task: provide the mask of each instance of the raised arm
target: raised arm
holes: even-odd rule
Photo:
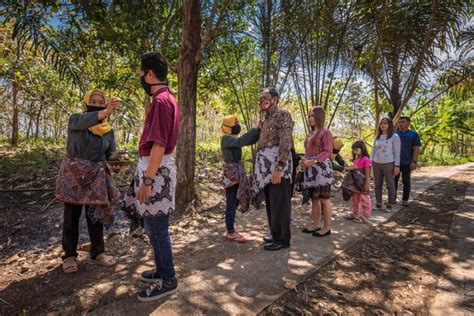
[[[89,112],[91,113],[78,114],[74,114],[69,117],[68,128],[70,130],[84,130],[89,128],[100,123],[97,112]]]
[[[222,137],[221,143],[221,147],[224,148],[228,148],[237,147],[239,148],[255,144],[258,140],[259,136],[259,130],[254,128],[253,128],[248,131],[248,132],[244,134],[240,137],[234,137],[226,135],[227,136]]]
[[[88,128],[98,124],[103,120],[108,117],[113,113],[115,109],[119,108],[122,104],[122,101],[118,98],[113,97],[108,103],[107,107],[103,110],[95,112],[90,112],[82,114],[74,114],[70,116],[68,124],[68,130],[84,130]]]

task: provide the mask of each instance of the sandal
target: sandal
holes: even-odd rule
[[[96,260],[104,267],[110,267],[116,264],[116,262],[112,256],[109,256],[104,253],[102,253],[98,255],[95,260]]]
[[[64,272],[68,274],[73,273],[78,271],[78,264],[76,260],[76,257],[69,257],[65,259],[64,260],[62,266]]]
[[[355,220],[359,217],[353,213],[349,213],[351,214],[345,216],[344,218],[350,220]]]
[[[353,220],[356,222],[361,223],[366,223],[368,222],[368,218],[364,217],[365,216],[361,216]]]

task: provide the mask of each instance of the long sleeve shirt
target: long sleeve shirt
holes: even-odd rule
[[[96,162],[105,161],[116,149],[115,138],[113,130],[101,136],[96,135],[90,132],[88,128],[100,123],[97,112],[88,112],[90,113],[78,114],[74,114],[70,116],[68,124],[67,150],[67,154],[73,157]]]
[[[242,156],[242,147],[243,147],[255,144],[258,140],[259,136],[259,132],[256,128],[251,128],[248,132],[244,134],[240,137],[229,135],[224,135],[221,139],[221,150],[224,156],[224,162],[229,163],[240,163]]]
[[[287,162],[290,155],[291,148],[293,148],[293,140],[292,135],[294,123],[289,112],[274,105],[265,115],[265,119],[261,128],[260,137],[258,143],[258,150],[270,147],[278,146],[278,153],[277,164],[283,168]]]
[[[333,151],[333,138],[331,133],[327,128],[322,128],[317,135],[309,134],[305,140],[304,144],[305,150],[305,157],[315,157],[320,163],[331,156]],[[313,137],[317,137],[316,142],[313,142]]]
[[[399,136],[394,133],[388,140],[386,135],[380,135],[379,139],[375,138],[371,154],[371,160],[376,163],[390,163],[394,162],[396,166],[400,166],[400,149],[401,145]]]

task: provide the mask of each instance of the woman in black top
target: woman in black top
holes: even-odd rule
[[[235,218],[235,212],[240,203],[240,210],[243,212],[248,211],[250,199],[250,185],[243,166],[241,162],[242,154],[242,147],[252,145],[256,143],[259,137],[260,122],[258,119],[251,130],[240,137],[237,137],[241,130],[239,122],[235,114],[225,118],[222,125],[222,131],[224,135],[221,140],[221,148],[224,158],[224,171],[223,182],[226,194],[226,207],[225,216],[227,233],[226,240],[242,243],[246,242],[245,238],[234,228]]]

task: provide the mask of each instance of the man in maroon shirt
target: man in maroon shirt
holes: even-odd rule
[[[151,103],[146,109],[144,126],[139,145],[139,159],[134,178],[133,190],[129,191],[125,199],[126,207],[133,209],[135,214],[143,218],[143,223],[153,249],[156,269],[143,272],[140,279],[151,284],[149,288],[140,292],[137,297],[141,301],[152,301],[177,292],[177,281],[174,267],[171,242],[169,235],[169,216],[175,209],[176,166],[171,155],[177,143],[179,127],[179,109],[176,101],[167,85],[167,75],[168,69],[166,59],[159,53],[148,53],[142,56],[140,76],[142,86],[146,93],[152,97]]]

